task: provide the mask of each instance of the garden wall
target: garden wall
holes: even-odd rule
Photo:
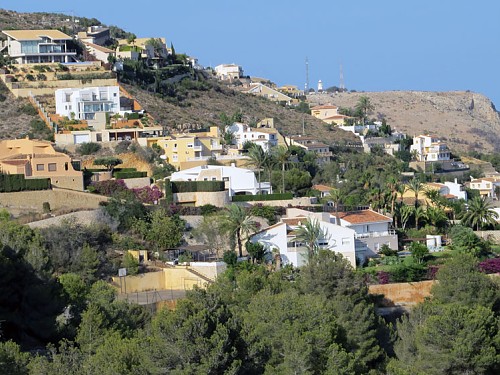
[[[423,302],[425,298],[430,296],[430,292],[432,285],[437,281],[431,280],[426,281],[407,283],[398,283],[375,285],[369,285],[369,293],[376,295],[384,295],[385,299],[384,303],[388,306],[401,305],[411,305]]]

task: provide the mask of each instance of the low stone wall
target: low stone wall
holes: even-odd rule
[[[385,299],[385,303],[387,306],[402,305],[411,305],[423,302],[426,297],[429,297],[432,286],[436,281],[430,280],[431,281],[426,281],[407,283],[399,283],[376,285],[369,285],[369,293],[376,295],[384,295]]]
[[[211,204],[218,207],[224,207],[230,204],[229,196],[227,191],[221,191],[217,192],[194,192],[178,193],[174,193],[173,196],[174,203],[182,204],[185,203],[194,203],[195,206],[202,206],[207,204]]]
[[[67,210],[90,209],[95,209],[99,207],[99,202],[109,200],[104,196],[77,191],[54,188],[51,190],[15,192],[9,193],[0,193],[0,207],[6,208],[8,211],[43,212],[43,202],[49,202],[51,210]]]

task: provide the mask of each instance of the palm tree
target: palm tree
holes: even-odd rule
[[[308,218],[306,222],[297,228],[296,233],[296,240],[300,241],[305,242],[306,246],[308,250],[308,257],[310,260],[313,256],[317,255],[320,249],[318,242],[321,239],[326,239],[327,233],[322,229],[319,220],[315,219]]]
[[[430,224],[437,228],[441,228],[447,225],[448,221],[448,219],[443,209],[439,207],[427,207],[426,212],[426,217],[427,219]]]
[[[399,189],[400,185],[398,181],[395,177],[390,177],[387,182],[386,185],[390,192],[391,213],[392,216],[394,216],[394,212],[395,204],[399,192],[398,188]]]
[[[327,198],[333,201],[334,203],[335,215],[336,219],[335,224],[340,225],[339,209],[339,205],[341,204],[343,199],[345,198],[345,194],[341,192],[341,190],[337,188],[335,189],[330,190],[330,194]]]
[[[496,212],[492,210],[492,206],[486,197],[475,197],[469,201],[469,206],[467,211],[463,215],[461,220],[462,224],[472,227],[476,227],[476,230],[478,230],[485,225],[492,225],[496,224],[496,220],[499,216]]]
[[[281,145],[276,147],[273,150],[273,154],[276,161],[280,164],[281,164],[282,170],[282,186],[281,193],[285,193],[285,168],[286,164],[288,161],[290,156],[290,152],[288,148],[285,146]]]
[[[419,223],[420,219],[425,219],[426,217],[426,212],[422,206],[419,206],[414,209],[415,225],[415,229],[419,230]]]
[[[409,206],[405,204],[400,208],[400,213],[401,219],[402,229],[405,230],[406,225],[410,217],[412,216],[414,209],[412,206]]]
[[[254,144],[252,144],[248,151],[247,155],[250,159],[249,163],[254,166],[257,170],[258,174],[259,194],[262,194],[261,187],[261,171],[266,162],[267,154],[263,150],[261,146]]]
[[[271,190],[272,188],[272,173],[273,169],[277,162],[272,152],[268,151],[266,153],[266,158],[263,166],[268,172],[269,182],[271,185]]]
[[[225,224],[229,231],[232,235],[236,236],[236,240],[238,248],[239,257],[243,257],[242,250],[242,241],[243,237],[247,237],[250,233],[254,232],[257,228],[258,223],[254,220],[252,218],[248,211],[243,207],[235,204],[231,204],[228,208],[225,214]]]
[[[371,102],[369,97],[365,96],[361,96],[358,100],[358,102],[355,107],[357,111],[361,113],[363,117],[362,119],[364,124],[365,119],[370,111],[371,111],[375,108]]]
[[[407,185],[407,189],[414,192],[415,200],[415,208],[419,207],[418,206],[418,200],[419,194],[423,189],[423,185],[421,181],[417,178],[413,178],[413,179],[409,181]]]
[[[432,204],[437,207],[441,207],[442,205],[442,197],[439,191],[439,190],[429,188],[425,188],[427,189],[424,189],[424,194],[427,199],[429,199]],[[427,201],[427,205],[429,205],[428,203]]]

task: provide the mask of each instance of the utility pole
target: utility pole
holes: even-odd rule
[[[340,65],[340,73],[339,88],[342,93],[345,89],[344,79],[343,72],[343,67],[341,62]]]
[[[309,88],[309,64],[308,59],[306,56],[305,62],[306,74],[305,91],[304,93],[307,95]]]

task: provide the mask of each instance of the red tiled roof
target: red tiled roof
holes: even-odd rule
[[[339,217],[344,220],[351,224],[373,223],[378,222],[391,222],[392,219],[384,215],[378,213],[372,210],[361,210],[363,211],[347,212],[339,212]]]
[[[333,188],[329,186],[320,184],[316,185],[314,185],[313,184],[312,189],[317,190],[323,192],[329,192],[334,189]]]

